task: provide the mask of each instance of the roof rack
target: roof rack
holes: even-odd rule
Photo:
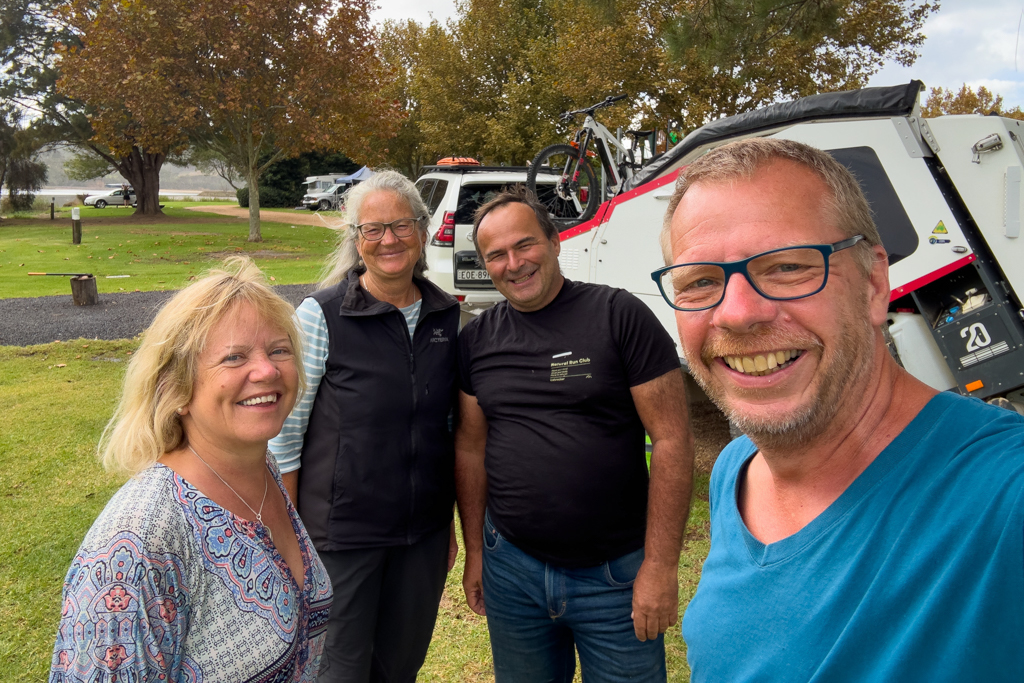
[[[429,172],[456,173],[495,172],[526,173],[529,167],[524,166],[490,166],[468,165],[431,165],[421,167],[420,176]]]

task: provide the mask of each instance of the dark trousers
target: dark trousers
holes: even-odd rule
[[[424,661],[431,638],[446,578],[449,541],[449,530],[447,526],[412,545],[318,553],[332,581],[334,595],[318,683],[412,683]]]

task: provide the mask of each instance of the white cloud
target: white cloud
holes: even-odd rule
[[[455,16],[455,0],[380,0],[377,8],[371,15],[374,22],[379,23],[388,19],[397,20],[412,19],[424,24],[429,24],[432,18],[444,23],[447,18]]]
[[[957,89],[965,83],[972,87],[983,85],[1003,96],[1008,105],[1024,104],[1024,35],[1018,45],[1017,30],[1024,4],[1023,0],[943,0],[941,9],[927,21],[924,30],[927,39],[919,51],[921,56],[912,67],[888,64],[870,81],[870,85],[891,85],[907,82],[914,78],[924,81],[927,86]]]

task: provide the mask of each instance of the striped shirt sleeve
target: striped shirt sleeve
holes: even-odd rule
[[[295,318],[302,336],[303,354],[303,364],[307,379],[307,388],[285,421],[280,433],[269,442],[268,446],[275,458],[281,473],[291,472],[299,469],[301,452],[313,402],[324,374],[329,348],[329,337],[325,318],[322,309],[315,299],[305,298],[296,309]]]

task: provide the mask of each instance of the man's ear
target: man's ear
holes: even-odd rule
[[[887,254],[883,246],[877,245],[872,247],[873,259],[870,271],[868,275],[868,284],[869,306],[872,325],[879,326],[886,322],[890,300],[889,267]]]

